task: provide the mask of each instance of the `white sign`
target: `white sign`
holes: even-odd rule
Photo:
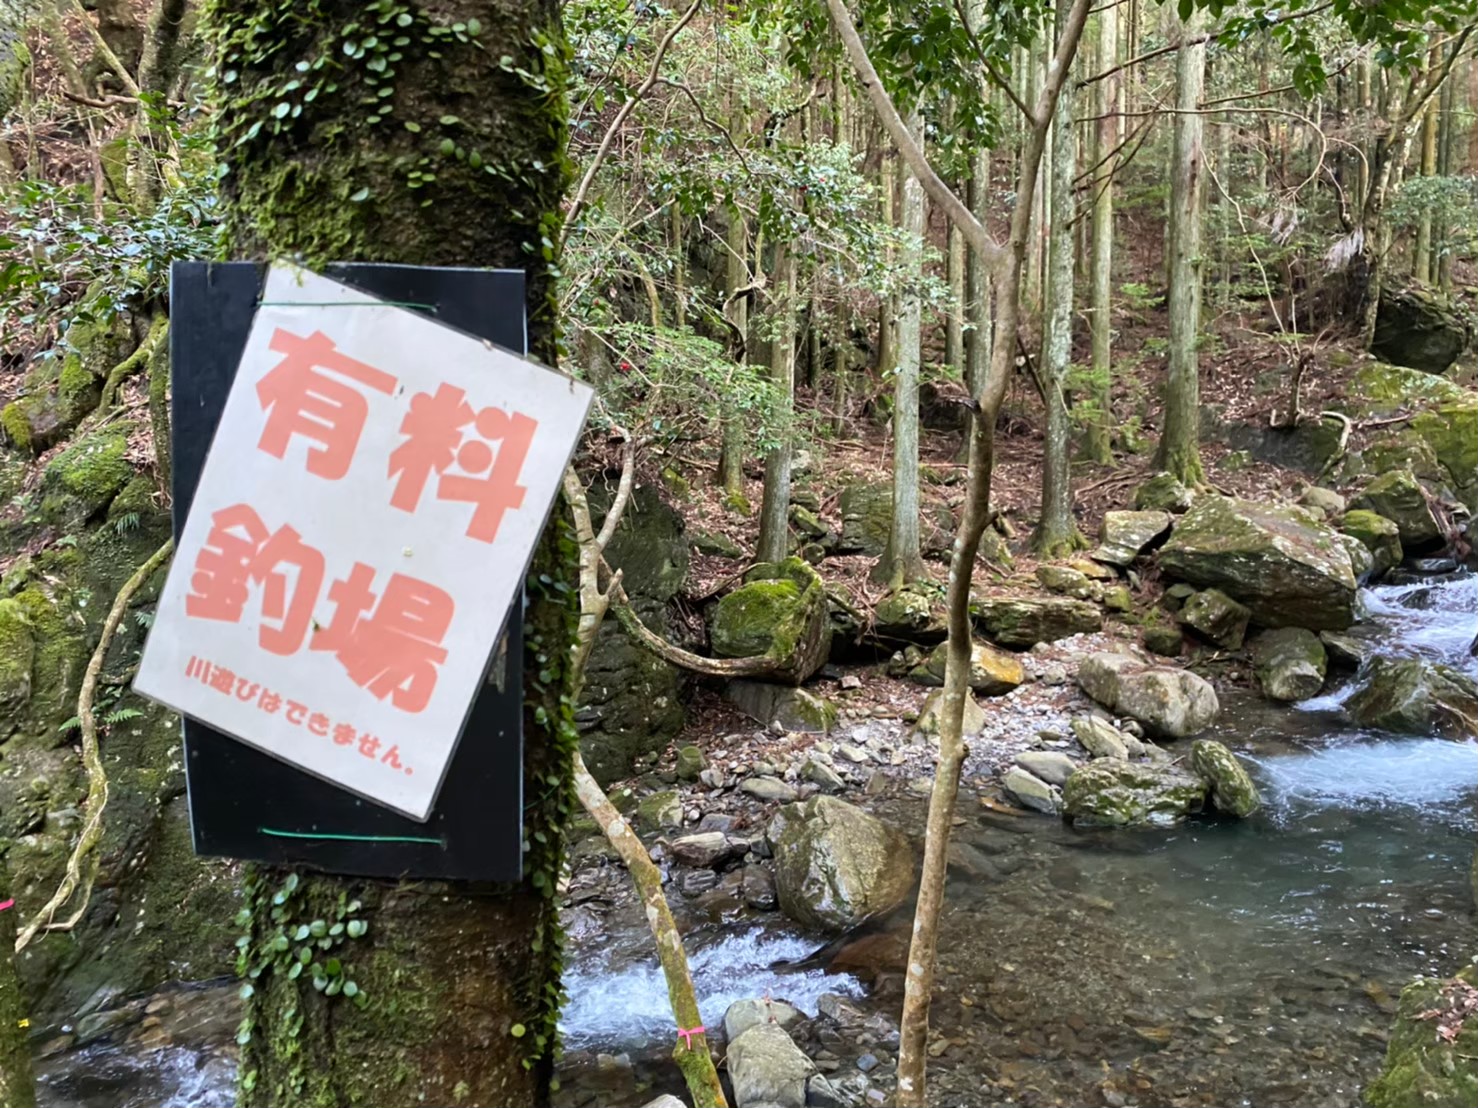
[[[592,400],[590,387],[340,283],[292,268],[273,267],[182,534],[134,685],[136,691],[333,783],[417,819],[426,820],[507,613],[521,598],[522,581]]]

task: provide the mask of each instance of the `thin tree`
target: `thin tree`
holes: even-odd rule
[[[1201,15],[1193,11],[1189,19],[1180,22],[1176,77],[1176,110],[1172,151],[1168,240],[1169,266],[1169,341],[1163,424],[1156,460],[1160,469],[1174,474],[1182,483],[1196,488],[1204,484],[1204,472],[1199,453],[1200,412],[1198,346],[1200,331],[1202,268],[1202,198],[1204,187],[1203,115],[1199,114],[1205,75],[1206,37],[1200,33]]]
[[[1097,84],[1095,107],[1098,118],[1094,127],[1092,197],[1091,301],[1089,315],[1091,350],[1090,372],[1093,400],[1093,417],[1086,428],[1085,451],[1089,458],[1104,465],[1111,462],[1112,390],[1112,281],[1114,233],[1114,184],[1119,143],[1122,81],[1117,69]],[[1100,71],[1118,66],[1119,4],[1100,11],[1097,17],[1097,66]]]
[[[788,244],[778,237],[774,247],[775,257],[773,287],[779,326],[771,344],[771,374],[779,399],[778,419],[781,425],[780,440],[766,456],[759,539],[755,558],[762,562],[777,562],[786,557],[790,547],[788,518],[792,472],[792,453],[791,420],[794,404],[796,309],[795,305],[796,279],[794,262]]]
[[[516,267],[527,272],[529,348],[546,363],[556,359],[552,261],[538,244],[559,239],[566,123],[559,64],[563,34],[554,0],[451,0],[432,10],[340,0],[266,8],[253,0],[221,0],[213,6],[218,144],[231,257],[302,256],[311,267],[331,260]],[[356,1103],[395,1108],[442,1103],[542,1105],[547,1100],[556,1040],[560,962],[555,890],[563,861],[563,829],[574,805],[570,759],[577,743],[565,693],[573,614],[571,593],[540,584],[575,578],[557,521],[535,551],[524,621],[528,656],[523,701],[526,853],[524,880],[495,888],[440,881],[395,882],[263,869],[248,879],[244,905],[246,949],[269,963],[245,999],[238,1100],[245,1108]],[[355,899],[364,931],[350,945],[346,967],[357,992],[316,990],[310,973],[292,973],[285,959],[273,960],[279,919],[328,920]],[[302,61],[331,58],[324,77],[303,77]]]

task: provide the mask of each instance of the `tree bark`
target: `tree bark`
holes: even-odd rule
[[[1051,224],[1041,363],[1046,419],[1040,518],[1033,546],[1041,556],[1059,557],[1083,546],[1083,541],[1072,512],[1070,453],[1070,418],[1066,401],[1066,380],[1071,358],[1074,289],[1073,186],[1077,173],[1077,142],[1073,118],[1074,86],[1070,76],[1055,106],[1049,171]],[[1059,0],[1057,23],[1059,31],[1070,12],[1072,0]]]
[[[918,284],[922,276],[921,250],[926,227],[926,212],[923,188],[917,176],[904,167],[901,227],[908,239],[902,267],[906,284],[901,294],[897,333],[897,366],[894,381],[892,493],[892,516],[888,548],[874,575],[895,589],[924,576],[920,534],[919,422],[922,306]],[[916,110],[907,118],[908,129],[922,143],[922,119]]]
[[[731,205],[728,214],[729,220],[726,236],[726,269],[724,314],[734,328],[735,339],[733,356],[740,361],[748,361],[748,297],[737,292],[750,284],[748,260],[748,230],[745,217],[736,205]],[[718,478],[730,508],[748,513],[743,467],[745,452],[745,428],[742,413],[731,408],[723,413],[722,441]],[[730,137],[738,144],[746,129],[744,114],[736,92],[730,90]]]
[[[1198,112],[1204,85],[1206,45],[1199,32],[1199,14],[1180,25],[1181,44],[1177,54],[1176,103],[1171,173],[1171,205],[1169,227],[1169,361],[1164,396],[1164,420],[1156,464],[1190,486],[1199,488],[1205,481],[1199,454],[1199,421],[1200,415],[1198,353],[1202,272],[1202,197],[1204,186],[1203,116]]]
[[[766,456],[759,539],[755,558],[762,562],[778,562],[789,554],[789,512],[793,444],[791,422],[794,404],[796,308],[795,304],[796,278],[793,259],[787,243],[776,241],[773,287],[780,319],[780,326],[771,346],[771,367],[772,379],[780,399],[781,443]]]
[[[898,304],[896,295],[889,294],[879,298],[878,328],[879,332],[877,370],[884,380],[896,370],[899,356],[898,319]],[[880,220],[887,228],[897,225],[896,201],[897,195],[897,176],[902,170],[894,153],[885,147],[879,164]],[[891,244],[884,244],[884,265],[891,267],[894,261],[894,250]]]
[[[1089,318],[1091,345],[1090,375],[1093,392],[1093,414],[1086,431],[1086,455],[1099,464],[1111,464],[1112,390],[1112,279],[1114,216],[1114,176],[1118,162],[1113,153],[1119,144],[1122,81],[1117,71],[1098,83],[1095,106],[1100,119],[1096,120],[1093,163],[1099,167],[1093,184],[1091,276],[1092,288]],[[1118,65],[1118,6],[1099,12],[1096,67],[1101,71]]]
[[[365,59],[343,61],[344,28],[378,17],[353,0],[265,8],[255,0],[220,0],[212,9],[218,50],[216,95],[228,241],[235,257],[301,256],[310,267],[338,259],[433,265],[504,266],[526,269],[530,353],[549,364],[556,358],[553,247],[560,237],[567,121],[559,64],[562,33],[555,0],[449,0],[435,9],[399,9],[411,21],[389,32],[411,39],[396,62],[368,50]],[[393,1108],[445,1103],[545,1105],[556,1042],[560,965],[555,889],[563,859],[563,830],[574,804],[571,764],[576,738],[566,692],[574,616],[572,592],[547,588],[541,580],[573,580],[570,547],[559,512],[533,557],[525,615],[525,878],[504,887],[444,882],[392,882],[270,870],[251,873],[245,888],[245,956],[268,963],[246,1002],[238,1102],[248,1108],[365,1104]],[[355,901],[366,932],[345,944],[344,977],[357,983],[357,996],[316,991],[305,973],[293,978],[271,954],[284,921],[340,919]],[[301,78],[297,63],[320,56],[335,58],[336,87],[302,100],[312,81],[287,98],[259,93]],[[444,139],[469,152],[462,158],[439,152]],[[372,121],[378,103],[391,106],[383,122]]]
[[[1412,261],[1412,274],[1417,281],[1425,283],[1433,282],[1435,277],[1433,250],[1433,217],[1429,207],[1423,206],[1419,219]],[[1420,172],[1423,177],[1429,178],[1437,176],[1438,134],[1438,116],[1439,98],[1435,97],[1428,101],[1422,116]],[[1428,67],[1435,67],[1438,62],[1437,52],[1434,48],[1429,58]]]

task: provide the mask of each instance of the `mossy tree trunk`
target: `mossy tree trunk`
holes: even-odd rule
[[[530,351],[547,362],[556,356],[552,264],[566,180],[565,50],[555,0],[449,0],[424,9],[399,0],[304,0],[264,5],[254,0],[219,0],[213,9],[222,182],[233,258],[301,257],[312,267],[332,260],[517,267],[527,270]],[[573,579],[573,547],[562,524],[555,524],[535,554],[526,618],[525,757],[525,880],[513,886],[383,882],[267,870],[249,878],[244,918],[250,962],[259,964],[281,928],[341,924],[341,977],[357,986],[330,997],[314,988],[308,972],[292,978],[289,954],[268,963],[247,1000],[239,1104],[257,1106],[539,1105],[547,1101],[559,990],[560,948],[553,894],[562,855],[562,829],[573,803],[570,759],[574,741],[564,673],[574,629],[570,596],[540,586],[539,579]]]

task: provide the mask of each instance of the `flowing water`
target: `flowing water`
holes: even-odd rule
[[[940,998],[933,1007],[934,1027],[948,1042],[931,1063],[932,1100],[939,1105],[1341,1106],[1358,1104],[1359,1090],[1378,1070],[1396,994],[1416,973],[1449,973],[1478,950],[1468,874],[1478,836],[1478,744],[1363,733],[1342,715],[1345,689],[1337,681],[1327,694],[1289,710],[1248,695],[1227,698],[1214,735],[1243,756],[1263,793],[1264,809],[1248,821],[1197,821],[1168,832],[1075,832],[1048,820],[974,816],[973,800],[956,838],[995,864],[989,878],[953,871],[940,942]],[[574,1057],[596,1051],[666,1054],[672,1023],[656,963],[647,961],[641,916],[630,913],[577,940],[571,953],[564,1029]],[[205,1108],[230,1102],[220,1060],[167,1051],[141,1059],[94,1047],[44,1064],[43,1104],[50,1108],[141,1107]],[[824,992],[859,995],[863,986],[852,976],[771,968],[811,950],[813,943],[787,930],[729,922],[693,936],[693,969],[705,1023],[717,1024],[731,1000],[770,993],[812,1012]],[[1369,628],[1384,653],[1417,654],[1474,671],[1468,649],[1478,624],[1478,577],[1370,589],[1365,598]],[[872,965],[864,1004],[897,1017],[901,967]],[[890,814],[922,824],[920,800]]]

